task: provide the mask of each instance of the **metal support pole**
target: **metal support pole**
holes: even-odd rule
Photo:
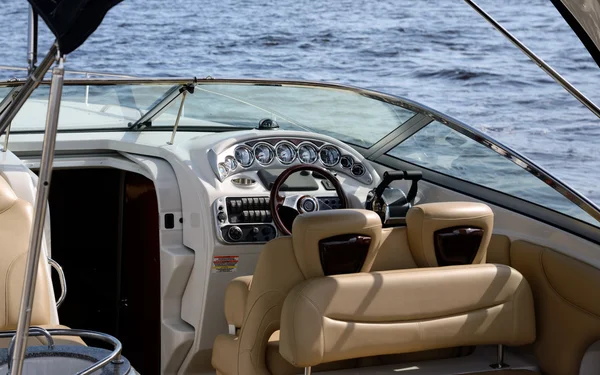
[[[51,176],[62,91],[64,75],[64,57],[60,56],[56,65],[53,69],[48,105],[45,134],[42,150],[34,212],[33,226],[30,237],[23,290],[15,339],[14,355],[11,361],[11,375],[21,375],[22,371],[27,339],[27,334],[29,330],[39,262],[40,258],[41,248]]]
[[[36,13],[31,5],[29,5],[28,30],[28,75],[32,73],[36,69],[37,57],[38,35],[38,17]]]
[[[182,112],[187,93],[187,91],[183,91],[182,96],[182,98],[176,119],[171,137],[170,142],[167,142],[167,144],[172,145],[175,137]]]
[[[497,363],[491,365],[490,367],[494,368],[495,369],[500,369],[505,368],[510,366],[505,363],[504,362],[504,348],[502,344],[497,345]]]
[[[5,140],[3,150],[1,151],[6,152],[8,151],[8,149],[9,140],[11,125],[11,123],[9,123],[9,125],[6,130],[5,136]]]
[[[0,136],[12,121],[20,109],[31,94],[38,86],[46,73],[55,61],[58,50],[57,44],[55,42],[51,47],[48,53],[42,61],[39,67],[37,67],[33,73],[26,80],[14,99],[11,104],[9,104],[0,118]]]
[[[304,370],[304,375],[311,375],[311,367],[305,367]]]
[[[463,0],[469,5],[504,36],[509,40],[527,56],[566,90],[598,117],[600,118],[600,108],[564,78],[549,65],[540,58],[514,36],[499,23],[487,13],[472,0]]]

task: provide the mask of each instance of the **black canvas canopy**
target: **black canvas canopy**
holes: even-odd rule
[[[44,21],[55,36],[58,42],[61,54],[67,54],[77,49],[97,28],[101,23],[104,17],[108,11],[123,0],[28,0],[34,9]]]

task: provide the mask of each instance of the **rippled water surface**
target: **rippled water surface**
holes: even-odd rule
[[[68,69],[109,72],[143,76],[189,76],[287,78],[329,81],[359,86],[409,98],[435,108],[479,129],[524,154],[596,202],[600,202],[600,121],[566,92],[499,34],[462,1],[432,0],[407,1],[393,0],[367,1],[356,0],[324,1],[289,0],[222,0],[218,2],[138,0],[126,0],[110,12],[96,33],[77,51],[68,57]],[[507,1],[480,0],[479,4],[593,100],[600,102],[600,70],[549,0]],[[0,64],[24,66],[26,61],[27,6],[24,0],[3,0],[0,22],[6,32],[0,34]],[[46,50],[52,38],[45,28],[40,37],[40,50]],[[1,78],[10,77],[3,71]]]

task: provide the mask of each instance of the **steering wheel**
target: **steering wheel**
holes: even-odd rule
[[[294,173],[305,170],[315,172],[325,177],[334,186],[340,201],[340,208],[345,208],[349,207],[348,200],[338,179],[323,168],[312,165],[300,164],[301,165],[292,166],[283,171],[274,182],[270,194],[269,207],[274,223],[280,232],[285,235],[291,235],[292,229],[290,224],[285,224],[282,220],[279,210],[283,207],[294,210],[297,214],[319,211],[319,203],[316,198],[305,194],[288,195],[284,196],[280,195],[280,190],[287,178]]]

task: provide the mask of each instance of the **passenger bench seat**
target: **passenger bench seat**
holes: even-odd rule
[[[28,202],[18,198],[6,180],[0,175],[0,299],[0,331],[12,330],[16,329],[21,300],[26,264],[30,233],[32,227],[33,213],[32,205]],[[41,256],[37,277],[36,286],[31,317],[31,326],[39,326],[43,328],[67,328],[63,326],[52,326],[51,321],[51,310],[53,301],[50,297],[48,267],[47,261]],[[85,345],[79,337],[63,337],[57,338],[56,343],[81,345]],[[7,347],[11,339],[0,339],[0,347]],[[31,338],[29,342],[34,343],[39,342],[38,338]]]

